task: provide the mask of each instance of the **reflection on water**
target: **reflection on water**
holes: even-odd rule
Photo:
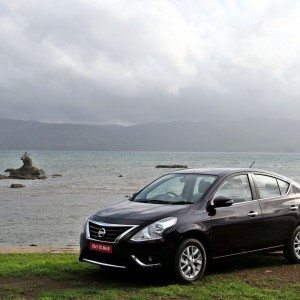
[[[62,177],[49,178],[45,180],[21,181],[27,186],[22,189],[9,189],[11,183],[22,182],[18,180],[0,180],[0,244],[18,244],[25,245],[34,244],[45,245],[50,244],[55,245],[77,245],[83,221],[90,214],[99,208],[126,200],[126,195],[130,195],[141,188],[150,181],[171,170],[165,169],[155,169],[156,164],[183,164],[192,167],[249,167],[253,160],[256,160],[255,167],[265,169],[285,175],[300,182],[300,154],[208,153],[142,152],[62,152],[54,151],[44,152],[30,151],[34,164],[46,171],[47,175],[56,174],[62,174]],[[20,157],[23,151],[0,151],[0,174],[7,168],[17,168],[21,165]],[[119,177],[122,173],[125,177]]]

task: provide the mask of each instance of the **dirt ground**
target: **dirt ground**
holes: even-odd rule
[[[281,253],[274,253],[260,256],[255,256],[249,259],[249,257],[241,257],[237,259],[233,259],[213,264],[209,272],[221,274],[225,276],[231,276],[238,277],[242,279],[253,286],[262,287],[268,287],[279,288],[294,284],[300,284],[300,265],[288,264]],[[255,265],[255,258],[259,258],[259,266]],[[271,260],[264,263],[263,260],[264,256]],[[246,264],[242,264],[244,260]]]

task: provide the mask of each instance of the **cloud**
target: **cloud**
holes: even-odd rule
[[[126,124],[143,122],[181,120],[198,120],[212,118],[242,118],[258,116],[298,118],[300,87],[299,83],[300,77],[300,41],[297,36],[300,29],[300,4],[296,1],[177,1],[136,1],[62,0],[58,2],[47,0],[4,0],[0,6],[0,117],[6,117],[61,122],[117,123]]]

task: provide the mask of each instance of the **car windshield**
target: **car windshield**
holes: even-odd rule
[[[179,174],[172,174],[166,175],[153,182],[139,193],[138,193],[134,199],[135,202],[153,203],[166,204],[188,204],[194,203],[201,199],[203,195],[215,180],[216,176],[209,175],[203,174]]]

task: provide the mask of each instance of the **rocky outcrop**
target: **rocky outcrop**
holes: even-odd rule
[[[5,175],[1,175],[0,173],[0,180],[3,179],[9,179],[9,177]]]
[[[180,169],[185,168],[189,168],[185,165],[173,164],[175,165],[157,165],[156,168],[182,168]]]
[[[22,188],[26,186],[22,184],[11,184],[10,188]]]
[[[38,168],[34,166],[33,165],[32,161],[28,153],[26,152],[22,155],[21,160],[23,161],[23,165],[21,168],[17,169],[8,169],[4,171],[10,173],[9,178],[18,179],[27,179],[31,180],[38,179],[43,179],[47,178],[46,174],[45,174],[44,170]]]

